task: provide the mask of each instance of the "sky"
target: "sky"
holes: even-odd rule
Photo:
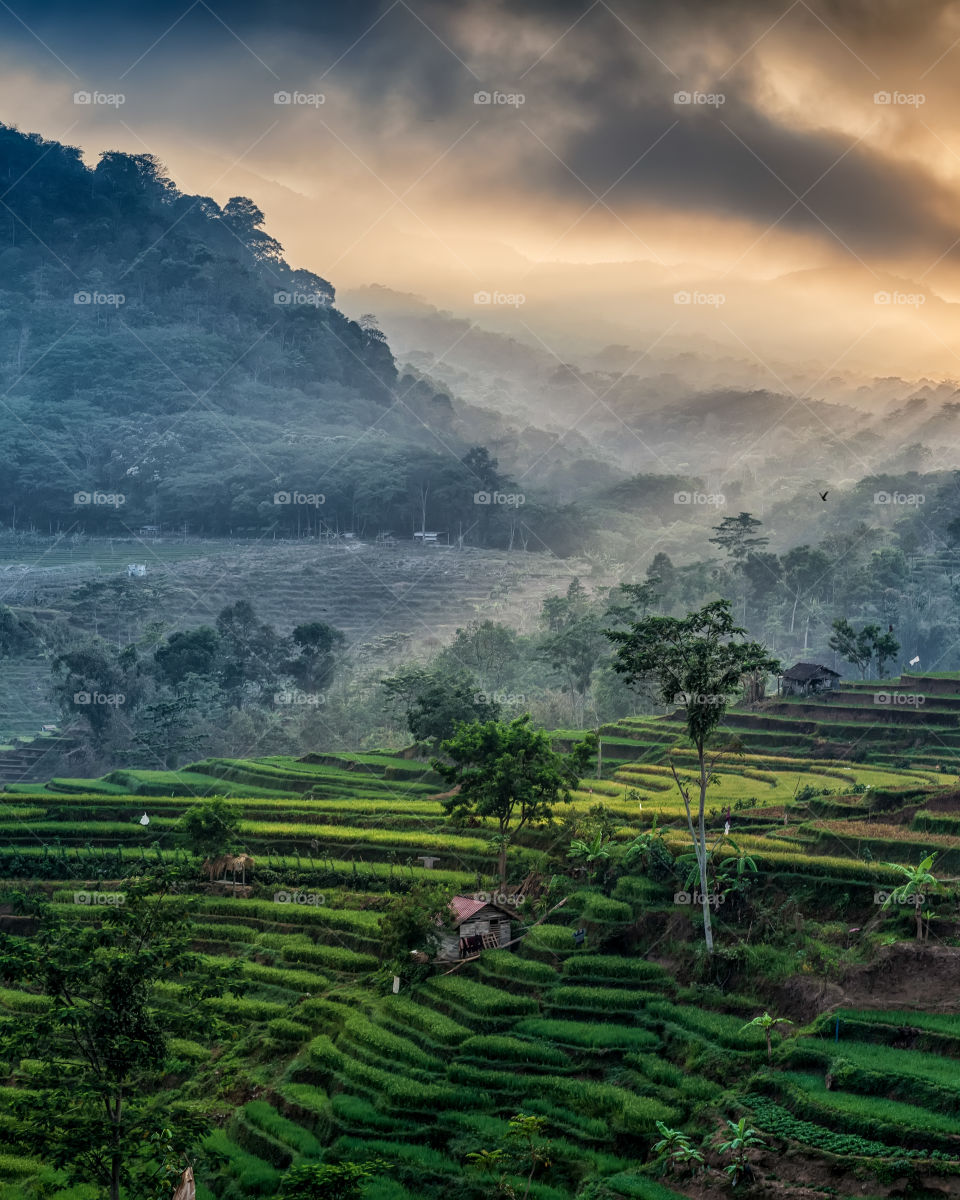
[[[738,356],[775,380],[800,369],[813,386],[837,376],[960,379],[960,4],[933,0],[677,0],[668,4],[639,0],[356,0],[348,4],[190,0],[125,3],[0,2],[0,121],[81,147],[91,164],[105,148],[157,154],[182,190],[223,200],[240,193],[255,199],[292,264],[316,270],[343,291],[375,282],[543,346],[558,357],[616,342],[652,356],[685,349],[709,357]]]

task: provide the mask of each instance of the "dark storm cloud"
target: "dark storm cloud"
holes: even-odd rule
[[[579,179],[601,194],[626,171],[606,199],[620,211],[632,204],[650,203],[675,210],[720,212],[766,224],[782,218],[784,227],[836,237],[866,253],[888,249],[895,244],[900,250],[945,250],[958,234],[957,225],[941,216],[952,204],[952,195],[913,165],[879,155],[855,138],[823,130],[797,130],[783,126],[728,90],[722,107],[700,110],[675,104],[662,93],[676,81],[663,80],[664,89],[631,107],[604,103],[597,127],[604,131],[601,138],[594,129],[571,136],[563,150],[563,164],[531,156],[528,181],[535,187],[589,197]]]
[[[407,122],[412,141],[434,136],[438,154],[467,123],[480,119],[483,154],[449,161],[451,196],[480,179],[523,204],[556,200],[587,204],[623,176],[606,198],[622,214],[646,208],[730,216],[841,241],[863,256],[884,252],[944,252],[957,235],[951,194],[918,166],[829,128],[800,127],[767,105],[750,50],[780,19],[796,40],[796,56],[829,55],[865,100],[864,129],[889,115],[870,105],[885,47],[908,52],[921,45],[920,62],[934,61],[927,48],[943,14],[954,7],[943,0],[752,0],[635,0],[596,4],[589,0],[362,0],[334,4],[295,0],[279,3],[154,0],[135,6],[100,0],[82,5],[56,0],[34,4],[18,14],[58,52],[66,42],[92,56],[133,61],[164,35],[130,77],[152,88],[165,75],[176,80],[177,55],[209,56],[211,64],[236,54],[240,38],[278,74],[312,70],[348,95],[355,124],[374,156],[385,127],[397,138],[397,113]],[[471,93],[481,85],[525,91],[528,103],[498,141],[489,134],[491,114],[475,110]],[[724,94],[720,108],[678,107],[673,92],[697,87]],[[8,40],[31,41],[13,18],[0,11],[0,30]],[[246,98],[236,98],[236,121],[244,120]]]

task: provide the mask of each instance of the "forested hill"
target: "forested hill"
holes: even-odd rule
[[[409,531],[421,522],[464,520],[480,537],[497,541],[500,515],[477,525],[474,492],[505,483],[485,452],[470,451],[475,432],[427,379],[400,378],[386,339],[371,319],[350,320],[335,307],[334,288],[324,278],[286,263],[280,244],[264,230],[264,215],[248,198],[234,197],[225,204],[180,192],[153,155],[106,152],[91,169],[77,149],[0,125],[0,374],[0,524],[49,531],[121,532],[149,522],[205,534],[287,532],[322,523],[371,535],[379,530]],[[278,491],[324,497],[322,504],[275,504]]]

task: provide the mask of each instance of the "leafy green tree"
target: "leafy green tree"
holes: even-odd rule
[[[709,954],[713,949],[712,923],[707,885],[708,850],[705,817],[707,788],[723,750],[708,756],[708,742],[721,724],[734,690],[739,686],[741,676],[751,671],[779,671],[779,664],[760,643],[741,640],[746,631],[733,623],[728,600],[717,600],[683,618],[646,616],[627,629],[605,631],[616,647],[614,666],[639,688],[654,683],[665,705],[684,697],[687,734],[697,754],[699,794],[695,821],[690,794],[674,768],[673,774],[684,803],[700,879],[705,942]]]
[[[277,679],[284,656],[285,644],[272,626],[259,621],[252,605],[245,599],[224,608],[217,617],[216,628],[220,639],[221,655],[221,685],[235,707],[241,707],[247,695],[271,687]]]
[[[165,643],[157,647],[154,658],[161,680],[174,685],[182,683],[189,675],[210,676],[216,670],[220,648],[220,638],[216,630],[208,626],[201,626],[192,630],[174,632]]]
[[[519,654],[518,637],[515,631],[508,626],[487,619],[482,621],[475,621],[457,630],[452,642],[441,654],[441,658],[476,676],[488,690],[495,691],[501,689],[510,677]]]
[[[790,633],[794,632],[797,609],[802,597],[806,596],[811,599],[820,599],[832,565],[831,559],[823,550],[805,545],[801,545],[790,550],[783,556],[782,563],[784,584],[793,601],[791,610]]]
[[[323,622],[309,622],[297,626],[292,630],[291,639],[297,651],[297,655],[286,663],[286,669],[299,686],[310,692],[319,692],[324,690],[332,680],[337,665],[338,657],[342,652],[346,639],[341,631]]]
[[[17,656],[34,651],[41,642],[40,628],[35,618],[26,613],[17,612],[5,605],[0,605],[0,658]]]
[[[18,1118],[18,1135],[51,1165],[63,1170],[72,1184],[95,1184],[113,1200],[125,1195],[150,1195],[157,1180],[168,1176],[171,1163],[184,1164],[208,1128],[204,1115],[191,1105],[172,1104],[162,1087],[172,1034],[196,1036],[198,1030],[222,1034],[205,1001],[239,989],[239,961],[211,973],[189,948],[193,930],[186,900],[168,897],[173,878],[162,873],[127,881],[122,903],[106,906],[98,923],[72,921],[45,903],[40,910],[36,932],[27,938],[0,932],[0,977],[47,999],[0,1026],[0,1052],[7,1063],[34,1058],[41,1066],[30,1093],[6,1101]],[[165,1000],[155,985],[173,980],[182,985],[175,1001]]]
[[[722,518],[720,524],[714,528],[715,536],[709,539],[710,543],[717,545],[726,552],[733,562],[735,569],[742,570],[749,554],[760,550],[768,544],[769,539],[756,533],[763,523],[747,512],[741,512],[736,517],[730,516]]]
[[[347,1161],[330,1164],[305,1164],[292,1167],[284,1174],[277,1200],[360,1200],[367,1183],[388,1170],[390,1164],[381,1159],[372,1159],[361,1162]]]
[[[657,589],[661,583],[660,575],[651,570],[645,583],[622,583],[608,592],[608,606],[605,614],[611,626],[628,625],[647,615],[660,597]],[[665,563],[665,569],[672,570],[672,565],[667,555],[659,554],[654,559]]]
[[[379,936],[379,954],[381,963],[391,963],[401,978],[409,965],[411,953],[420,949],[431,955],[437,951],[449,904],[449,890],[441,885],[420,881],[407,892],[393,897],[381,920]]]
[[[100,750],[118,741],[126,741],[135,718],[134,713],[144,693],[145,681],[135,648],[131,645],[119,651],[102,639],[92,638],[58,655],[52,663],[52,692],[61,710],[74,729],[85,727],[94,746]]]
[[[230,851],[238,839],[242,815],[222,797],[215,797],[190,807],[180,820],[179,827],[184,834],[191,852],[201,858],[216,857]]]
[[[873,634],[872,643],[873,652],[877,662],[877,672],[878,678],[882,679],[884,675],[884,668],[887,661],[896,658],[900,651],[900,645],[891,630],[885,633],[874,627],[877,631]]]
[[[262,228],[265,218],[263,213],[253,201],[246,197],[236,196],[230,198],[220,214],[223,223],[249,252],[257,262],[276,263],[281,261],[282,247],[278,241],[266,233]]]
[[[202,712],[215,708],[220,693],[212,682],[195,677],[190,679],[171,696],[163,690],[159,698],[142,706],[137,715],[136,739],[131,747],[125,749],[124,760],[129,765],[140,765],[150,770],[160,762],[167,768],[174,768],[186,758],[196,758],[208,735],[199,730],[198,721]]]
[[[598,875],[611,857],[611,852],[607,842],[607,838],[602,827],[597,827],[589,838],[575,838],[571,840],[570,846],[567,857],[583,864],[585,868],[594,868]]]
[[[621,848],[620,852],[624,865],[630,870],[639,870],[646,873],[649,869],[661,870],[665,867],[672,868],[673,860],[664,843],[663,831],[658,828],[658,820],[656,814],[650,828],[640,832]]]
[[[829,646],[845,660],[856,666],[862,679],[866,679],[866,671],[874,654],[873,641],[873,631],[879,632],[878,626],[867,626],[858,633],[846,618],[838,618],[832,625],[833,633],[828,642]]]
[[[453,737],[440,744],[442,758],[434,758],[431,765],[456,792],[440,800],[447,812],[492,818],[497,824],[498,866],[501,889],[506,885],[508,842],[526,825],[550,819],[556,802],[569,801],[596,749],[596,736],[590,733],[567,754],[554,751],[548,733],[531,728],[529,713],[507,723],[491,721],[459,725]]]
[[[392,677],[382,680],[384,691],[404,707],[408,727],[413,737],[419,742],[431,742],[435,744],[452,735],[458,724],[466,722],[496,720],[500,713],[500,705],[478,689],[474,681],[466,675],[450,676],[441,671],[415,667],[406,669]]]
[[[543,620],[548,629],[537,647],[537,657],[548,664],[554,673],[562,680],[564,688],[570,695],[574,722],[582,728],[585,699],[594,670],[606,645],[600,616],[590,606],[587,595],[578,579],[574,577],[565,596],[552,596],[545,599],[543,607]]]
[[[939,887],[939,882],[931,870],[937,856],[935,852],[925,857],[917,866],[892,863],[886,863],[882,865],[895,869],[905,877],[905,882],[889,893],[881,908],[886,909],[895,904],[913,904],[916,923],[916,938],[918,942],[924,939],[924,933],[922,907],[927,893]]]
[[[758,873],[758,867],[756,861],[742,849],[732,837],[727,836],[723,839],[734,849],[734,855],[723,858],[715,868],[714,879],[714,886],[728,894],[745,895]]]
[[[756,1017],[742,1027],[741,1032],[751,1028],[761,1028],[765,1034],[768,1054],[768,1063],[772,1066],[772,1031],[780,1024],[790,1025],[794,1023],[788,1019],[780,1017],[774,1017],[765,1010],[762,1015]]]
[[[780,559],[775,553],[764,551],[749,552],[744,561],[742,571],[745,583],[748,587],[753,609],[759,617],[765,614],[770,607],[771,601],[781,586],[783,577],[783,566]]]

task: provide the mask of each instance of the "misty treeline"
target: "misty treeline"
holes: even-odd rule
[[[177,766],[202,756],[297,753],[313,748],[371,748],[417,741],[429,745],[451,735],[457,722],[532,712],[538,724],[555,727],[592,725],[642,710],[613,669],[604,627],[645,609],[652,593],[648,585],[592,593],[574,578],[566,593],[545,599],[538,630],[528,636],[490,620],[477,620],[459,630],[451,643],[431,658],[414,658],[409,634],[390,634],[348,647],[342,632],[323,622],[303,622],[285,636],[260,619],[246,599],[223,608],[214,624],[167,633],[148,605],[140,610],[139,634],[129,641],[115,635],[117,614],[129,615],[128,603],[139,591],[126,577],[84,585],[71,595],[61,616],[39,619],[24,609],[0,608],[0,663],[42,653],[49,663],[51,695],[60,713],[60,728],[74,743],[58,770],[75,774],[122,765],[151,769]],[[111,632],[78,634],[77,623]]]
[[[799,658],[832,664],[847,678],[897,673],[917,653],[928,670],[958,666],[960,555],[951,550],[908,554],[904,547],[937,537],[948,547],[960,528],[952,513],[957,481],[949,478],[922,517],[907,509],[889,530],[866,524],[776,553],[764,522],[747,512],[718,518],[702,542],[704,556],[681,565],[664,552],[654,554],[641,578],[611,588],[574,577],[565,592],[544,598],[532,633],[487,618],[462,626],[448,645],[428,652],[409,633],[393,633],[349,646],[340,631],[323,622],[304,621],[285,636],[261,620],[246,599],[226,607],[213,625],[171,632],[166,620],[170,603],[163,577],[140,581],[121,576],[85,583],[66,596],[60,611],[0,608],[0,660],[44,654],[64,729],[78,740],[72,765],[89,769],[118,764],[165,768],[208,754],[239,755],[437,743],[459,722],[531,713],[536,723],[549,728],[593,728],[622,717],[663,710],[651,693],[631,691],[613,668],[611,644],[603,631],[623,627],[649,612],[679,617],[719,597],[731,600],[735,619],[787,665]]]

